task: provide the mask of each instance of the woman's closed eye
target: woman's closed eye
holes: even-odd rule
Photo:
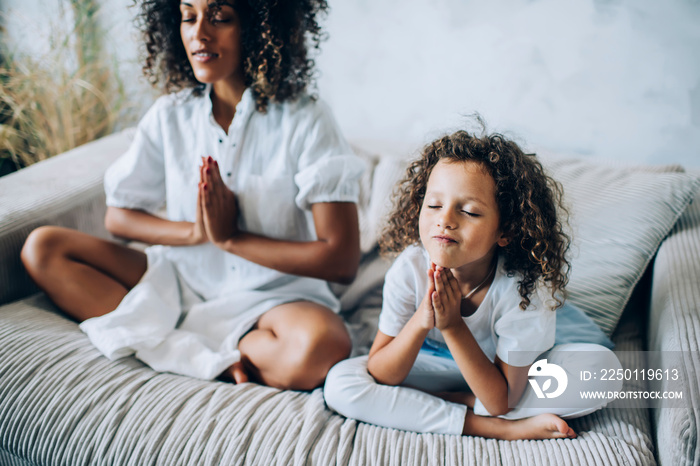
[[[213,24],[223,23],[227,23],[231,21],[233,19],[231,18],[226,16],[218,13],[211,16],[210,15],[209,21]]]

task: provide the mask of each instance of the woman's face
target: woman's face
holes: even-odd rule
[[[241,25],[237,14],[230,1],[212,2],[208,0],[188,0],[180,3],[180,9],[182,17],[180,28],[181,36],[188,58],[197,80],[202,83],[216,83],[227,81],[235,85],[242,85],[244,78],[241,51]]]

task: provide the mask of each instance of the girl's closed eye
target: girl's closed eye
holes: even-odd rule
[[[480,214],[471,211],[465,210],[461,210],[461,212],[471,217],[480,217]]]

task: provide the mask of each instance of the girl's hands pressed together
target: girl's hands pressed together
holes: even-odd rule
[[[206,237],[216,245],[220,245],[234,236],[238,233],[237,223],[238,215],[236,196],[225,184],[222,180],[217,162],[210,157],[202,158],[203,163],[200,170],[201,180],[199,184],[200,207],[203,227]]]
[[[435,313],[433,307],[432,296],[435,291],[434,272],[435,274],[435,265],[431,263],[431,268],[426,271],[429,277],[428,284],[428,288],[425,295],[416,312],[418,316],[421,327],[427,330],[429,330],[435,327]]]
[[[438,266],[433,274],[434,278],[434,287],[435,291],[431,295],[435,318],[435,327],[442,331],[460,325],[464,325],[461,315],[461,304],[462,296],[458,281],[454,276],[450,269]]]

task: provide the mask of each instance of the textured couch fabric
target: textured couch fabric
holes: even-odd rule
[[[576,440],[523,441],[508,442],[482,438],[410,433],[368,425],[341,417],[325,408],[320,388],[310,393],[278,390],[251,384],[239,385],[205,381],[156,372],[131,358],[110,362],[93,348],[76,324],[57,314],[42,293],[3,307],[0,314],[0,461],[13,458],[26,460],[15,464],[176,465],[220,465],[235,464],[266,465],[340,464],[345,465],[390,464],[402,465],[449,464],[526,464],[549,465],[574,464],[623,465],[654,464],[649,410],[608,408],[574,421],[573,426],[580,434]],[[615,340],[620,350],[642,349],[636,313],[620,325]],[[635,361],[623,361],[626,367]]]
[[[698,386],[692,382],[686,408],[651,410],[633,405],[622,408],[610,407],[571,422],[579,437],[573,440],[523,441],[508,442],[482,438],[410,433],[377,427],[346,419],[328,410],[319,389],[309,393],[285,391],[250,384],[234,385],[155,372],[131,357],[113,362],[98,354],[75,323],[65,318],[29,280],[18,258],[26,234],[41,224],[59,224],[107,237],[102,225],[105,207],[101,181],[103,171],[124,149],[132,135],[125,131],[0,180],[0,284],[0,393],[0,465],[212,465],[243,464],[265,465],[468,464],[595,464],[599,465],[698,464],[697,427],[700,414]],[[636,368],[634,349],[689,349],[685,370],[697,380],[700,327],[700,197],[696,199],[658,251],[649,280],[640,283],[613,336],[623,366]],[[363,242],[365,253],[358,280],[348,288],[338,288],[357,354],[365,351],[374,334],[381,298],[381,280],[387,266],[370,249],[371,241]],[[371,190],[377,188],[378,179],[387,179],[395,167],[377,162],[374,174],[363,181]],[[374,215],[384,207],[368,203],[367,211]],[[641,381],[630,389],[645,389]]]
[[[681,369],[689,382],[683,389],[688,398],[684,408],[670,407],[670,402],[664,401],[659,408],[653,410],[653,422],[655,426],[655,441],[659,445],[658,456],[660,464],[677,465],[700,465],[700,449],[698,445],[698,429],[700,425],[700,332],[700,196],[697,196],[676,225],[669,236],[660,247],[653,269],[652,297],[649,317],[648,350],[670,352],[681,352]],[[667,383],[662,386],[662,390],[668,387]]]

